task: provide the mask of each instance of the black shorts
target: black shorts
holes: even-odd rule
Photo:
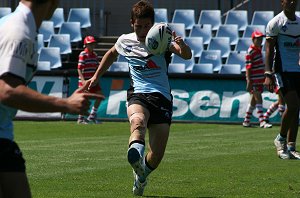
[[[170,101],[161,94],[159,93],[132,93],[134,94],[130,94],[127,100],[128,102],[128,106],[132,105],[133,104],[137,104],[141,105],[147,109],[148,109],[150,113],[150,117],[148,121],[148,124],[157,124],[166,123],[171,124],[172,116],[172,101]]]
[[[275,83],[276,85],[280,90],[283,96],[285,96],[287,92],[292,91],[296,91],[299,98],[300,96],[300,73],[298,72],[284,72],[282,73],[275,73]]]
[[[22,155],[22,153],[20,149],[16,143],[15,142],[8,139],[0,138],[0,172],[25,172],[25,161]]]

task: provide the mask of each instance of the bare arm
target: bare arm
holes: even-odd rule
[[[176,34],[177,33],[173,32],[174,43],[175,44],[170,46],[170,50],[171,52],[176,54],[182,58],[185,59],[191,59],[192,57],[192,53],[190,47],[187,45],[186,44],[180,36],[176,36]]]
[[[103,96],[95,94],[83,93],[80,88],[74,92],[69,98],[61,98],[45,95],[37,92],[23,85],[21,80],[11,75],[7,75],[0,78],[0,102],[5,105],[18,109],[25,111],[32,112],[64,112],[78,114],[78,113],[87,114],[89,107],[89,98],[103,98]]]
[[[85,80],[82,73],[80,69],[77,69],[79,77],[83,85],[84,83],[85,85]]]
[[[276,39],[274,38],[267,38],[265,45],[266,45],[266,50],[265,67],[265,72],[266,76],[264,84],[269,91],[272,92],[274,91],[274,83],[272,77],[273,65],[274,57],[274,50],[276,43]]]
[[[113,46],[110,50],[106,52],[102,59],[98,68],[93,76],[89,81],[91,82],[89,88],[93,86],[97,83],[98,83],[99,77],[101,76],[106,72],[113,62],[117,59],[118,55],[119,55],[114,46]]]

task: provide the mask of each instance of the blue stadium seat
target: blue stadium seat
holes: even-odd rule
[[[210,42],[209,47],[208,45],[208,50],[221,50],[221,57],[223,58],[227,58],[231,50],[230,41],[229,37],[213,37]]]
[[[252,33],[256,30],[257,30],[263,33],[264,35],[265,33],[265,26],[263,25],[248,25],[245,30],[243,34],[243,37],[251,37]]]
[[[51,65],[50,67],[51,63],[48,61],[38,61],[37,64],[37,70],[40,71],[50,71],[51,69]]]
[[[38,60],[39,61],[46,61],[50,62],[50,67],[51,69],[55,69],[61,67],[62,65],[60,53],[60,48],[56,47],[48,47],[46,48],[42,48],[39,55]]]
[[[39,26],[39,30],[38,32],[43,35],[44,42],[49,42],[50,38],[51,35],[55,34],[54,25],[55,24],[51,21],[42,21],[40,28]]]
[[[90,12],[90,8],[70,8],[70,10],[68,16],[67,22],[80,22],[80,27],[83,28],[87,28],[91,27],[91,21]]]
[[[175,9],[172,19],[171,23],[184,23],[185,25],[185,29],[190,31],[195,23],[195,10],[193,9]]]
[[[63,22],[65,22],[64,15],[64,9],[62,8],[56,8],[56,9],[53,14],[50,20],[51,21],[54,23],[54,28],[60,28]]]
[[[245,37],[241,38],[239,38],[238,42],[235,48],[235,51],[240,51],[238,52],[243,51],[245,51],[246,52],[250,46],[253,42],[252,43],[252,38],[247,37],[243,38]]]
[[[158,23],[162,22],[167,23],[169,22],[168,17],[168,12],[167,8],[154,8],[155,16],[154,22],[157,23]]]
[[[241,68],[239,64],[226,64],[222,65],[221,70],[220,68],[219,74],[241,74]]]
[[[248,14],[247,10],[232,10],[227,13],[224,24],[236,24],[238,25],[239,31],[243,32],[248,24]]]
[[[194,64],[195,64],[194,57],[193,55],[192,58],[187,60],[184,59],[175,54],[172,56],[171,63],[180,63],[185,64],[185,68],[187,72],[190,72],[191,71]]]
[[[168,24],[173,31],[175,31],[177,36],[181,36],[183,38],[187,37],[186,36],[185,25],[184,23],[168,23]]]
[[[211,63],[202,63],[204,64],[197,63],[196,65],[195,63],[192,69],[191,73],[195,73],[208,74],[212,74],[214,73],[213,68],[213,64]]]
[[[251,25],[262,25],[267,26],[268,22],[274,17],[274,11],[254,11],[253,15],[252,16]]]
[[[0,18],[1,18],[11,13],[12,11],[13,10],[9,7],[0,7]]]
[[[129,67],[127,62],[113,62],[113,63],[108,70],[108,71],[113,72],[129,72]]]
[[[70,35],[68,34],[56,34],[51,36],[48,45],[48,47],[59,47],[60,49],[60,54],[71,54],[72,52],[70,39]]]
[[[186,71],[186,67],[184,63],[170,63],[168,67],[168,73],[185,73]]]
[[[39,52],[40,54],[41,48],[45,47],[44,43],[43,34],[38,34],[37,38],[38,48],[38,54]]]
[[[208,45],[209,44],[212,37],[212,26],[210,24],[206,24],[200,25],[201,24],[198,24],[194,25],[190,32],[189,37],[202,37],[203,39],[203,43],[204,45]]]
[[[299,18],[300,16],[300,11],[296,11],[295,13]]]
[[[222,65],[221,51],[219,50],[204,50],[198,62],[198,63],[202,64],[203,63],[209,63],[213,64],[213,70],[214,72],[218,72],[220,69]]]
[[[242,51],[243,52],[231,51],[227,59],[225,64],[239,64],[241,67],[241,72],[245,72],[246,71],[245,66],[245,62],[246,52]]]
[[[212,30],[215,31],[217,31],[219,27],[222,23],[221,16],[221,11],[219,10],[201,10],[198,22],[198,24],[210,24],[212,26]]]
[[[231,45],[235,46],[237,43],[239,38],[239,34],[238,25],[234,24],[226,24],[224,25],[220,25],[219,29],[217,30],[216,37],[229,37],[230,41],[230,45]]]
[[[201,37],[186,37],[184,40],[187,45],[189,45],[189,46],[193,51],[194,57],[200,57],[202,53],[203,49],[203,38]]]
[[[78,42],[82,40],[81,28],[80,27],[80,22],[64,22],[60,28],[58,34],[68,34],[70,35],[70,39],[71,43]]]

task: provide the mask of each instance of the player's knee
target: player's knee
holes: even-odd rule
[[[145,115],[141,113],[135,113],[131,115],[130,118],[131,132],[131,133],[137,130],[141,132],[144,132],[146,130],[146,126]]]

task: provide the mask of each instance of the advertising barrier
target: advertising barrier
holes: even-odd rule
[[[242,122],[250,99],[249,93],[245,91],[246,84],[244,79],[221,79],[211,78],[207,79],[187,78],[170,78],[170,84],[172,89],[173,101],[173,121],[192,122],[208,122],[229,123]],[[101,104],[98,110],[98,117],[101,119],[122,119],[127,120],[126,107],[126,93],[130,82],[128,77],[109,77],[105,76],[100,79],[101,88],[106,98]],[[263,93],[263,101],[264,113],[270,105],[277,100],[277,94],[266,92]],[[69,94],[71,94],[77,87],[78,77],[71,77],[70,79]],[[272,114],[270,118],[272,123],[279,122],[280,118],[277,111]],[[253,113],[253,122],[258,122],[258,116],[255,109]],[[66,118],[70,118],[74,119],[75,115],[66,115]]]

